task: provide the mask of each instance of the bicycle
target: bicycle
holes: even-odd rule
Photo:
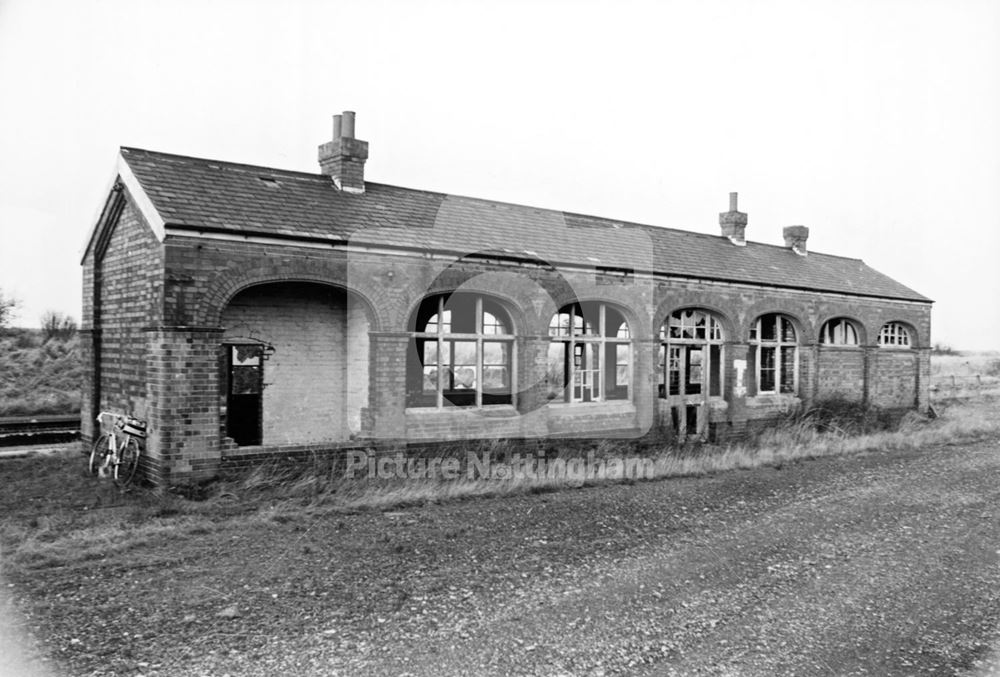
[[[89,459],[89,473],[103,478],[111,475],[118,486],[127,486],[133,479],[137,470],[141,453],[140,440],[146,438],[146,422],[127,414],[123,415],[110,412],[100,412],[95,419],[103,431],[104,425],[103,417],[111,417],[113,422],[110,432],[103,432],[94,442]]]

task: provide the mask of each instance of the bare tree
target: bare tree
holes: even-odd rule
[[[46,311],[41,318],[41,326],[44,340],[48,340],[52,338],[57,338],[63,340],[69,339],[75,334],[77,327],[75,320],[71,317],[55,311]]]
[[[9,326],[17,312],[19,301],[13,297],[5,294],[0,289],[0,331]]]

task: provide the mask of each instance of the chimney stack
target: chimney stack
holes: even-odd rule
[[[368,142],[354,138],[355,122],[355,112],[345,111],[340,115],[333,115],[333,140],[319,146],[318,157],[322,174],[331,176],[338,190],[348,193],[360,194],[365,192],[364,165],[368,155]]]
[[[783,227],[783,234],[786,247],[790,248],[797,254],[803,256],[807,256],[807,241],[809,233],[809,228],[801,225]]]
[[[734,244],[740,246],[745,246],[746,242],[745,237],[745,231],[748,221],[748,217],[746,213],[739,212],[737,209],[737,192],[730,192],[730,210],[724,213],[720,213],[720,224],[722,231],[722,235],[728,238]]]

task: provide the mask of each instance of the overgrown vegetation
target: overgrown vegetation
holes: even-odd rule
[[[470,478],[464,473],[456,479],[343,479],[343,466],[318,458],[311,464],[266,464],[184,492],[166,492],[141,487],[125,493],[86,475],[83,458],[75,448],[65,453],[4,462],[0,479],[9,490],[0,499],[0,542],[8,564],[24,569],[63,566],[130,549],[144,543],[233,528],[259,521],[280,522],[303,514],[386,509],[478,497],[543,492],[622,481],[599,472],[587,477],[546,477]],[[931,419],[912,412],[895,421],[847,403],[830,403],[806,413],[790,416],[782,424],[769,428],[750,443],[721,446],[703,445],[696,449],[647,448],[641,451],[651,462],[653,479],[688,476],[764,466],[780,467],[788,463],[829,455],[908,450],[935,444],[951,444],[1000,435],[1000,420],[995,415],[998,399],[989,396],[973,399],[938,402],[938,418]],[[568,453],[608,459],[638,452],[625,442],[606,441],[590,449],[574,448]],[[524,450],[502,440],[476,448],[502,464]]]
[[[47,337],[40,329],[8,329],[0,335],[0,416],[10,416],[78,413],[80,409],[80,390],[83,372],[74,324],[74,332],[58,331]]]

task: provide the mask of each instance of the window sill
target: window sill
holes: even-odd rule
[[[580,408],[593,408],[597,407],[615,409],[632,410],[636,409],[630,400],[601,400],[603,401],[579,402],[565,402],[549,401],[546,406],[553,409]]]
[[[404,410],[406,415],[425,416],[430,416],[444,414],[460,414],[475,413],[499,415],[515,415],[518,413],[515,407],[510,404],[498,404],[494,405],[484,405],[480,407],[470,406],[426,407],[408,407]]]
[[[797,406],[802,401],[797,395],[786,393],[781,394],[773,393],[766,393],[751,397],[747,397],[745,403],[748,408],[761,407],[778,407],[787,408]]]

